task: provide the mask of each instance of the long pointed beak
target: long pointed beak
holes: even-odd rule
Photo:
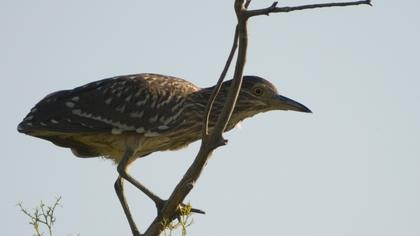
[[[284,96],[280,95],[275,95],[273,99],[273,106],[280,110],[291,110],[295,111],[308,113],[312,113],[312,111],[304,105],[298,102]]]

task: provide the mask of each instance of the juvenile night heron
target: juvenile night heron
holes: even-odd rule
[[[202,122],[206,105],[214,87],[200,88],[185,80],[173,77],[154,74],[135,74],[104,79],[70,90],[58,91],[47,96],[36,105],[18,126],[18,131],[36,137],[48,140],[59,146],[70,148],[76,156],[85,158],[92,157],[104,157],[112,160],[116,163],[119,176],[115,184],[115,189],[134,235],[139,235],[138,231],[131,215],[123,193],[123,179],[127,180],[143,192],[154,201],[158,208],[163,206],[164,200],[155,195],[127,173],[127,166],[138,158],[142,157],[157,151],[174,150],[184,147],[201,138]],[[303,112],[311,112],[307,107],[295,101],[280,95],[272,84],[265,79],[255,76],[244,76],[240,94],[234,111],[225,131],[231,130],[239,121],[265,111],[276,110],[291,110]],[[210,130],[214,125],[222,109],[232,80],[223,83],[219,95],[215,101],[209,122]]]

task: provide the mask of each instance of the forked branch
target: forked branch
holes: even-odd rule
[[[247,20],[251,17],[261,15],[267,15],[271,13],[287,12],[299,10],[328,7],[348,6],[364,4],[371,5],[371,1],[360,1],[337,3],[330,3],[306,5],[293,7],[277,7],[277,2],[273,3],[270,7],[256,10],[247,10],[251,0],[235,0],[235,11],[237,16],[238,22],[235,33],[233,45],[224,69],[213,92],[213,94],[206,108],[206,114],[203,120],[203,124],[202,141],[200,149],[195,159],[181,180],[177,185],[161,211],[144,234],[147,236],[158,236],[164,229],[164,225],[162,222],[173,219],[177,215],[178,207],[193,188],[202,171],[213,151],[226,143],[223,137],[223,133],[226,127],[236,103],[242,82],[243,72],[246,60],[248,39],[247,30]],[[238,46],[238,53],[234,75],[234,79],[223,109],[213,129],[208,134],[208,123],[213,101],[216,97],[233,58],[233,57]]]
[[[263,15],[268,15],[271,13],[286,13],[288,12],[302,10],[319,8],[336,7],[354,6],[357,5],[372,5],[371,0],[365,0],[361,1],[341,2],[330,3],[314,4],[305,5],[290,7],[278,7],[277,8],[278,2],[274,2],[271,6],[266,8],[254,10],[250,10],[246,12],[246,16],[249,18],[254,16]]]
[[[208,137],[208,128],[211,111],[213,107],[214,102],[220,90],[222,84],[225,78],[232,61],[236,51],[238,43],[238,27],[236,27],[234,37],[233,44],[227,60],[225,64],[224,68],[220,76],[214,89],[213,90],[209,100],[204,114],[206,114],[203,121],[202,136],[204,139]]]

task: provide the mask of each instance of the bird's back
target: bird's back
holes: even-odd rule
[[[38,103],[18,126],[18,131],[24,133],[51,141],[57,145],[72,148],[77,156],[92,156],[105,155],[100,147],[92,149],[92,144],[88,141],[93,137],[102,139],[104,148],[114,141],[108,139],[114,136],[131,134],[152,137],[164,132],[168,132],[179,125],[180,119],[178,119],[182,113],[187,95],[200,89],[189,82],[178,78],[154,74],[137,74],[135,75],[119,76],[93,82],[71,90],[58,91],[47,96]]]

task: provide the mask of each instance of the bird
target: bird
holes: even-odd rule
[[[128,173],[127,168],[137,159],[158,151],[175,150],[182,148],[195,141],[201,139],[204,113],[214,87],[201,88],[183,79],[171,76],[148,73],[143,73],[112,77],[96,81],[73,89],[54,92],[46,96],[33,107],[17,128],[18,132],[49,141],[58,146],[70,149],[75,156],[83,158],[100,157],[112,160],[117,166],[118,175],[114,187],[131,229],[133,235],[140,235],[132,216],[125,198],[123,184],[125,180],[129,182],[139,189],[155,202],[159,210],[165,202]],[[243,80],[238,99],[231,117],[224,132],[231,130],[241,121],[260,113],[275,110],[288,110],[300,112],[311,113],[310,109],[298,102],[279,94],[275,86],[267,80],[258,76],[246,75]],[[233,80],[227,80],[222,83],[219,93],[215,100],[209,118],[209,131],[214,127],[223,107]]]

